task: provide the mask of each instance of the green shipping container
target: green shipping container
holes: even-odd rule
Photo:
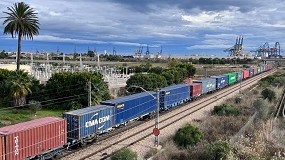
[[[237,80],[237,74],[235,73],[227,73],[229,74],[224,74],[228,76],[228,84],[231,84],[236,82]]]
[[[260,67],[257,67],[257,73],[259,74],[261,72]]]

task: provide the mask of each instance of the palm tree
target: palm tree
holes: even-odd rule
[[[31,93],[32,82],[31,81],[32,78],[27,74],[29,73],[22,71],[24,70],[19,70],[11,73],[11,75],[8,80],[8,83],[10,83],[10,95],[13,97],[14,101],[14,106],[22,106],[26,104],[26,96]]]
[[[20,68],[21,43],[22,39],[22,38],[33,39],[33,36],[39,34],[39,23],[37,15],[31,7],[23,2],[18,2],[20,3],[15,3],[12,7],[8,7],[8,12],[3,12],[8,16],[6,17],[2,17],[6,19],[4,20],[3,25],[7,24],[4,29],[4,34],[11,34],[13,39],[17,34],[18,36],[18,42],[17,63],[17,70],[21,69]]]

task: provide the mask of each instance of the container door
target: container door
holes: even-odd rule
[[[4,150],[5,146],[4,148],[4,137],[3,136],[1,137],[0,135],[0,160],[4,160],[5,159],[4,156],[4,152],[5,154]]]

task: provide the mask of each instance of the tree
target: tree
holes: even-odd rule
[[[88,90],[87,83],[90,81],[92,85],[91,92],[92,105],[99,104],[102,100],[106,100],[110,98],[109,90],[108,89],[108,85],[104,82],[103,77],[101,74],[94,72],[90,72],[84,71],[86,72],[77,72],[73,73],[67,72],[56,73],[52,75],[52,76],[48,81],[46,85],[46,91],[47,95],[49,95],[47,100],[52,103],[55,103],[55,105],[50,105],[48,104],[44,105],[53,108],[67,109],[68,110],[88,105]],[[50,101],[53,100],[53,102]]]
[[[127,83],[127,88],[133,85],[138,86],[139,86],[145,89],[145,90],[152,91],[158,88],[162,88],[166,86],[167,86],[167,82],[165,78],[165,77],[156,74],[150,73],[152,74],[137,74],[133,75],[128,79],[126,83]],[[135,92],[143,92],[140,90],[132,90]]]
[[[31,79],[33,79],[27,74],[29,73],[22,71],[24,70],[19,70],[12,72],[7,81],[9,83],[10,89],[10,95],[13,97],[14,101],[14,106],[22,106],[26,104],[26,96],[31,93],[32,93],[31,89],[32,85]]]
[[[120,149],[114,152],[111,156],[111,160],[137,160],[137,156],[136,152],[134,152],[127,148],[124,148]]]
[[[198,128],[191,125],[192,124],[188,124],[183,127],[178,129],[178,130],[175,134],[173,138],[174,141],[178,146],[186,148],[187,146],[196,144],[202,140],[203,139],[203,135],[202,131]]]
[[[187,63],[182,63],[175,66],[176,67],[186,69],[187,73],[187,75],[188,77],[193,76],[194,76],[196,72],[196,68],[191,64]]]
[[[23,2],[18,2],[20,3],[15,3],[13,7],[8,7],[8,12],[2,12],[7,15],[4,20],[3,25],[7,24],[4,29],[4,34],[11,34],[13,39],[15,37],[14,36],[18,35],[18,42],[17,63],[17,70],[21,69],[20,68],[21,43],[22,39],[22,38],[33,39],[33,36],[39,34],[39,23],[37,15],[33,9],[28,5]]]

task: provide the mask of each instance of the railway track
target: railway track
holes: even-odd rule
[[[106,138],[106,139],[91,145],[90,146],[69,155],[61,159],[81,159],[79,160],[88,159],[101,159],[104,154],[104,159],[110,157],[111,152],[122,147],[127,147],[132,145],[152,135],[152,130],[154,126],[153,122],[148,121],[131,129],[124,131],[118,135],[111,138]],[[240,87],[239,84],[235,84],[220,91],[213,94],[208,95],[197,101],[192,102],[185,105],[177,107],[178,108],[160,116],[160,131],[167,127],[180,120],[196,112],[197,112],[211,104],[221,99],[234,92],[238,91]],[[275,70],[266,72],[249,79],[242,82],[243,88],[257,81],[263,77],[273,73]]]

